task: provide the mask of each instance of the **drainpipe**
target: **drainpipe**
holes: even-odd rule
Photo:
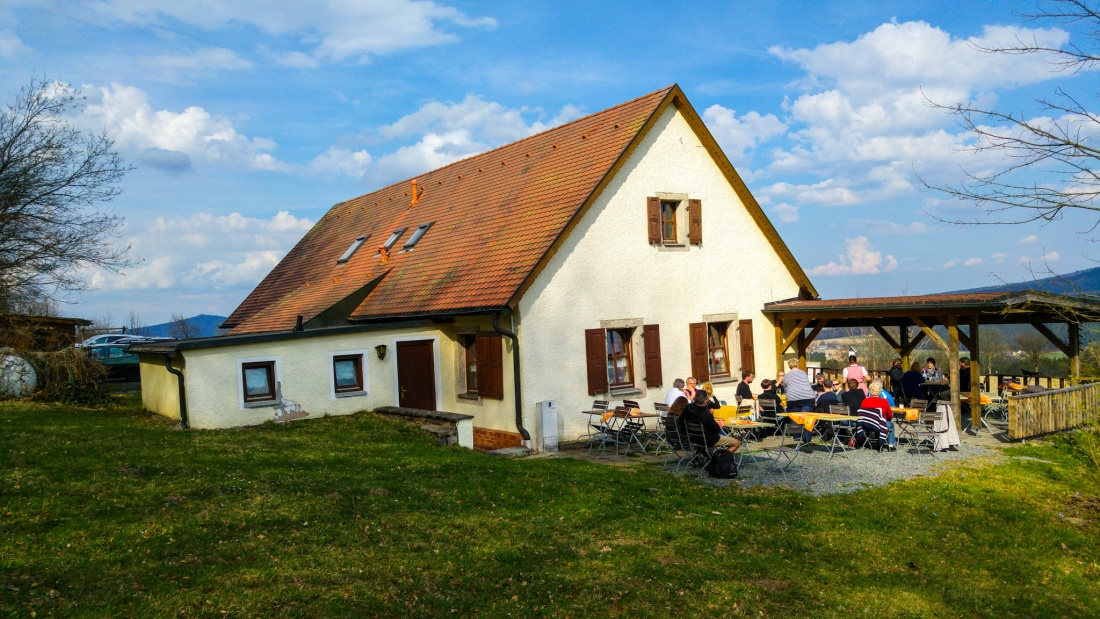
[[[181,429],[189,429],[185,390],[185,380],[184,375],[181,370],[177,369],[172,366],[172,354],[165,354],[165,364],[167,371],[177,377],[179,403],[180,407]]]
[[[525,441],[530,441],[530,436],[528,431],[523,427],[522,416],[523,408],[521,396],[520,362],[519,357],[520,350],[517,336],[512,332],[505,329],[499,325],[499,312],[492,312],[492,324],[495,331],[505,337],[511,340],[513,345],[513,354],[514,378],[515,418],[517,429]]]

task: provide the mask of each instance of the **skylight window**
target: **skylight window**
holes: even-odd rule
[[[357,237],[343,254],[337,259],[337,263],[347,263],[350,259],[363,243],[368,239],[370,234]]]
[[[408,228],[400,228],[395,230],[385,242],[384,247],[387,253],[390,251],[400,237]]]
[[[432,226],[434,222],[419,225],[417,229],[406,243],[404,244],[403,249],[406,250],[412,249],[416,244],[424,235],[428,229]]]

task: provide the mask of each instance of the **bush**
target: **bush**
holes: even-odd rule
[[[39,389],[32,397],[37,400],[49,401],[90,406],[104,405],[108,400],[108,396],[101,388],[107,377],[107,369],[103,364],[90,358],[84,350],[77,348],[67,348],[56,352],[34,353],[28,357],[39,372]]]
[[[1090,468],[1094,475],[1100,475],[1100,424],[1094,422],[1071,433],[1058,435],[1057,442],[1066,446]]]

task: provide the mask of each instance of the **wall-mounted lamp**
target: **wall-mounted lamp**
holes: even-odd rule
[[[387,345],[383,344],[375,346],[375,349],[379,360],[384,360],[387,352]]]

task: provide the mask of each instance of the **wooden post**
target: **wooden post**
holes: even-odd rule
[[[807,357],[806,353],[807,345],[804,335],[804,330],[800,330],[797,337],[796,342],[799,366],[804,372],[807,368]],[[783,371],[783,366],[781,366],[779,370]]]
[[[1070,365],[1069,369],[1072,380],[1071,384],[1075,385],[1080,384],[1080,326],[1076,323],[1068,323],[1068,341],[1070,351],[1069,358]]]
[[[783,366],[783,354],[786,350],[783,346],[784,336],[782,325],[783,323],[782,319],[777,317],[775,321],[776,365],[777,373]]]
[[[901,348],[900,355],[902,359],[903,369],[908,372],[911,364],[910,335],[910,328],[908,324],[900,326],[900,340]]]
[[[969,327],[971,344],[970,351],[970,393],[971,423],[976,433],[981,427],[981,406],[980,402],[981,392],[981,382],[979,345],[979,329],[978,318],[976,314],[969,317]]]
[[[948,356],[949,386],[951,397],[951,404],[956,423],[956,428],[960,430],[962,417],[958,378],[959,360],[958,316],[949,315],[946,321],[948,333]]]

